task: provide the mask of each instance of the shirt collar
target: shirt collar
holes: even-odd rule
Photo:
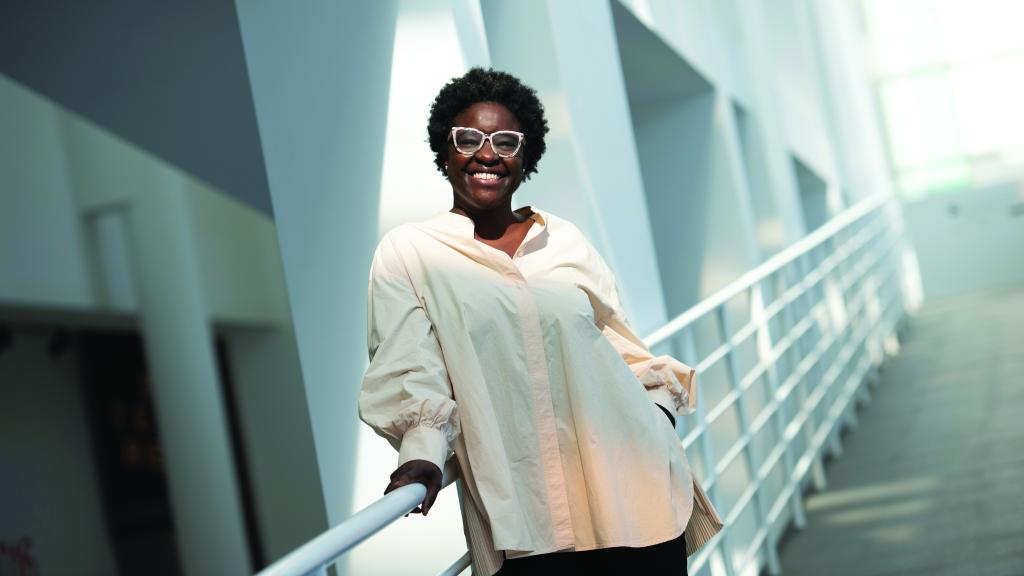
[[[472,239],[475,229],[472,219],[468,217],[454,212],[447,211],[438,214],[430,220],[440,227],[457,233]],[[533,205],[528,205],[515,210],[516,213],[531,212],[529,218],[534,219],[534,225],[531,226],[523,243],[524,244],[545,230],[547,226],[547,216]]]

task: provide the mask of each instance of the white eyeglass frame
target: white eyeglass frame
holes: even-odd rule
[[[451,128],[448,139],[459,154],[466,156],[471,156],[475,154],[490,140],[492,149],[499,157],[506,158],[516,157],[525,144],[525,134],[517,131],[509,130],[502,130],[491,133],[486,133],[480,130],[469,127],[461,127],[457,126]],[[457,130],[468,130],[476,132],[483,136],[479,146],[471,152],[467,153],[460,150],[456,143],[455,134]],[[503,134],[515,134],[518,138],[518,143],[516,148],[512,153],[507,155],[499,153],[495,148],[491,139],[494,135]]]

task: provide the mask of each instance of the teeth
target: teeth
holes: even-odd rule
[[[500,176],[496,174],[490,173],[475,173],[472,177],[483,180],[497,180]]]

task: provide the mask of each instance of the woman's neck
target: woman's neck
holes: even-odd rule
[[[501,238],[511,225],[523,222],[527,218],[522,215],[518,214],[511,209],[511,199],[509,201],[490,209],[478,210],[472,210],[456,205],[450,211],[470,218],[474,223],[476,235],[482,238],[491,240]]]

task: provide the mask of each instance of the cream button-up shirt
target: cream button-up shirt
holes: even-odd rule
[[[695,548],[712,536],[722,524],[692,476],[675,430],[656,403],[679,415],[692,412],[696,401],[694,370],[669,356],[653,356],[630,327],[620,307],[614,275],[584,235],[568,221],[530,207],[519,209],[535,220],[514,257],[475,239],[472,219],[447,211],[421,223],[402,225],[385,234],[372,260],[369,287],[368,342],[370,359],[359,400],[360,417],[399,451],[399,465],[416,458],[430,461],[442,468],[454,453],[461,476],[460,496],[466,533],[476,573],[493,574],[503,558],[569,550],[651,545],[677,537],[690,523],[696,494],[703,520],[711,520],[699,542],[687,531],[688,548]]]

